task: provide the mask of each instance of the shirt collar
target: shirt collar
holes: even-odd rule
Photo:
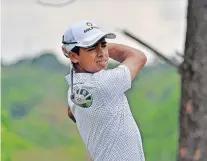
[[[84,83],[88,78],[92,76],[92,73],[75,73],[74,71],[73,78],[73,83],[74,85],[80,83]],[[66,82],[67,80],[68,85],[71,85],[71,74],[69,74],[65,76]]]

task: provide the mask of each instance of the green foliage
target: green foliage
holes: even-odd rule
[[[2,66],[2,111],[1,115],[2,135],[2,161],[55,161],[76,161],[89,160],[87,151],[82,141],[75,125],[67,116],[67,85],[64,78],[68,71],[68,67],[61,65],[51,53],[46,54],[31,60],[23,60],[15,64],[8,66],[6,65]],[[146,158],[147,161],[176,161],[178,114],[180,86],[179,78],[175,71],[165,64],[154,67],[147,67],[143,69],[141,73],[132,84],[132,88],[127,93],[132,112],[143,136],[143,141]],[[119,65],[117,64],[110,64],[109,69]]]

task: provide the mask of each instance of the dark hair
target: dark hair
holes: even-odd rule
[[[71,51],[79,55],[80,49],[80,47],[76,46],[71,50]]]
[[[80,47],[76,46],[71,50],[71,51],[79,55],[80,49]],[[74,63],[72,62],[74,69],[76,65],[77,64],[79,63]]]

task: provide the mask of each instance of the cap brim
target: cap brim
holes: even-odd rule
[[[111,39],[115,39],[116,37],[117,36],[113,33],[100,33],[93,35],[85,39],[81,42],[76,45],[77,46],[85,48],[92,46],[97,43],[97,42],[103,38]]]

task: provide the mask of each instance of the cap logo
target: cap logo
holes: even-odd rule
[[[89,27],[88,28],[84,30],[84,34],[85,33],[93,29],[99,29],[99,27],[95,26],[93,26],[93,24],[89,22],[88,22],[85,24]]]

